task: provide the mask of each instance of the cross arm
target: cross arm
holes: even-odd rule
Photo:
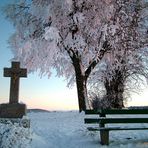
[[[9,68],[4,68],[4,71],[3,76],[6,77],[11,77],[11,73]]]
[[[15,69],[11,70],[10,68],[4,68],[4,77],[11,77],[12,75],[16,75],[20,77],[27,77],[27,69],[20,68],[22,69],[15,71],[12,71]]]

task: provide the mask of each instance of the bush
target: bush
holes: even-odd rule
[[[112,107],[111,103],[107,97],[107,96],[102,97],[102,98],[96,95],[92,98],[91,103],[91,105],[94,110],[101,109],[107,109],[112,108]]]

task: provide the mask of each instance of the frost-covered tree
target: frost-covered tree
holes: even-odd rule
[[[79,111],[85,110],[88,105],[87,90],[86,84],[90,74],[106,53],[110,49],[114,42],[108,38],[108,31],[112,32],[114,30],[114,26],[111,24],[115,11],[114,4],[116,0],[18,0],[13,3],[8,5],[5,9],[6,17],[12,22],[16,29],[14,34],[10,38],[9,42],[13,51],[15,60],[19,60],[30,71],[35,71],[39,69],[42,74],[47,74],[50,76],[52,68],[56,69],[58,76],[65,76],[71,85],[75,80],[77,87],[79,106]]]
[[[133,86],[131,84],[137,85],[138,80],[143,80],[144,77],[148,81],[148,62],[147,58],[148,54],[148,36],[147,32],[148,26],[148,1],[140,0],[117,0],[115,5],[116,9],[116,16],[115,14],[112,23],[116,29],[113,35],[110,35],[110,40],[114,40],[114,45],[111,47],[115,49],[109,52],[104,59],[103,69],[101,65],[95,72],[92,79],[91,78],[92,83],[91,85],[98,87],[98,83],[102,83],[104,85],[105,91],[102,101],[108,102],[108,107],[119,108],[124,107],[124,97],[123,95],[128,86],[129,89]],[[99,79],[96,78],[99,77]]]

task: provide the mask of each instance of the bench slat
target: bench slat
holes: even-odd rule
[[[148,118],[97,118],[99,119],[93,118],[86,118],[84,119],[85,123],[93,124],[98,123],[102,124],[111,123],[148,123]]]
[[[104,109],[100,110],[87,110],[86,109],[85,114],[148,114],[148,109]]]
[[[90,131],[95,131],[108,130],[108,131],[113,130],[148,130],[148,127],[138,127],[134,128],[126,127],[107,127],[103,128],[95,127],[88,127],[87,129]]]

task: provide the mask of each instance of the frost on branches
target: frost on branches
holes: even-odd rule
[[[139,89],[139,85],[138,81],[144,79],[148,80],[148,59],[147,61],[148,53],[148,31],[147,33],[148,25],[148,1],[144,0],[117,0],[114,6],[116,11],[112,23],[112,27],[108,41],[112,46],[113,50],[110,50],[104,57],[101,64],[97,67],[95,69],[90,77],[89,81],[91,85],[91,89],[96,87],[97,93],[101,82],[103,86],[104,84],[105,93],[103,92],[105,95],[102,97],[102,101],[107,102],[105,107],[121,108],[124,106],[124,102],[125,98],[124,93],[129,91],[133,87]],[[114,42],[110,42],[111,39]],[[98,99],[96,96],[93,97]]]
[[[12,22],[16,29],[14,34],[11,37],[9,41],[14,54],[14,59],[21,61],[22,64],[27,67],[30,72],[35,71],[39,69],[42,74],[47,74],[50,76],[52,68],[56,69],[58,76],[65,76],[69,80],[69,84],[73,84],[74,81],[76,81],[78,95],[79,107],[79,111],[85,110],[88,106],[87,89],[86,84],[89,76],[97,64],[98,64],[114,43],[114,41],[108,39],[108,33],[111,29],[113,34],[115,29],[113,26],[112,21],[115,11],[114,4],[115,0],[29,0],[31,1],[23,0],[18,0],[16,3],[10,4],[6,6],[5,12],[8,19]]]

